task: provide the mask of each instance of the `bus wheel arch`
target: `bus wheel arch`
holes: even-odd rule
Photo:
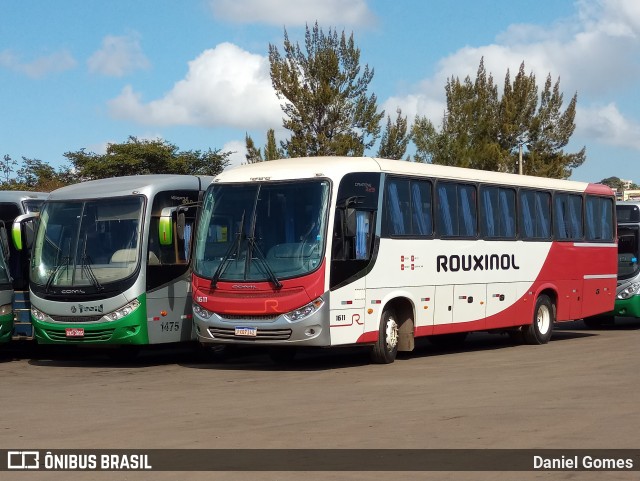
[[[548,343],[551,338],[556,317],[557,311],[557,298],[556,294],[553,290],[547,289],[538,294],[533,311],[532,322],[524,326],[522,330],[523,339],[526,344],[537,345]]]
[[[414,347],[414,313],[412,304],[407,298],[396,298],[386,304],[381,313],[379,326],[378,339],[371,349],[371,358],[372,362],[381,364],[392,363],[395,359],[398,351],[411,351]]]

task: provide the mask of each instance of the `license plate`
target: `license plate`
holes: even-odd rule
[[[84,328],[66,328],[65,331],[66,337],[84,337]]]
[[[235,327],[235,336],[252,337],[256,337],[257,335],[257,328],[253,327]]]

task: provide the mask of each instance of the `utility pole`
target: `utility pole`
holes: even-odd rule
[[[523,168],[522,149],[522,143],[520,143],[519,146],[519,158],[518,171],[519,175],[523,175]]]

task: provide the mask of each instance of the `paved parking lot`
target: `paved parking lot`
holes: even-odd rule
[[[97,350],[41,350],[22,345],[0,346],[1,410],[0,449],[304,448],[535,448],[621,448],[640,448],[638,428],[640,321],[621,319],[613,327],[590,331],[579,321],[559,325],[550,344],[542,346],[513,345],[507,336],[477,333],[470,336],[462,349],[447,350],[422,342],[411,355],[403,355],[392,365],[370,365],[365,351],[351,349],[308,351],[288,366],[274,365],[261,349],[241,350],[215,362],[205,362],[191,350],[175,348],[145,351],[135,363],[116,363]],[[532,473],[211,473],[12,473],[11,480],[46,479],[179,479],[423,479],[634,479],[633,473],[536,472]]]

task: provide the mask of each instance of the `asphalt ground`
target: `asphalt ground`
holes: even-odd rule
[[[444,349],[421,339],[413,353],[401,353],[393,365],[370,365],[367,350],[352,348],[302,351],[291,364],[273,364],[265,350],[251,347],[213,356],[191,346],[162,346],[142,351],[136,359],[112,359],[112,352],[102,349],[44,347],[25,342],[0,346],[0,411],[2,415],[0,449],[78,450],[213,449],[556,449],[559,455],[570,449],[640,449],[639,319],[618,319],[615,325],[593,330],[578,321],[556,325],[551,343],[541,346],[518,345],[505,335],[473,333],[460,348]],[[392,472],[388,471],[94,472],[0,472],[0,480],[212,480],[480,480],[565,480],[638,479],[638,472],[533,471],[502,471],[498,465],[495,471]]]

